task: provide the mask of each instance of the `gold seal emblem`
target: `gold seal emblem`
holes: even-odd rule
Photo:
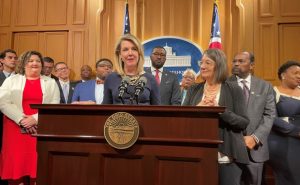
[[[137,120],[131,114],[124,112],[117,112],[110,116],[106,121],[104,127],[104,135],[106,140],[109,144],[111,146],[118,149],[126,149],[130,147],[136,142],[139,135],[139,126]]]

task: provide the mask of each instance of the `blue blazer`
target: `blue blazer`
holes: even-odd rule
[[[77,84],[74,91],[72,99],[72,102],[77,101],[92,101],[96,102],[95,93],[95,87],[96,81],[94,80],[90,80],[85,82],[79,83]]]

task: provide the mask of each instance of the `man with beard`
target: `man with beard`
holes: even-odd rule
[[[164,65],[166,60],[166,51],[163,47],[159,46],[155,46],[152,50],[150,57],[152,65],[151,68],[144,69],[147,73],[151,73],[155,78],[159,86],[160,92],[161,101],[161,105],[181,105],[181,92],[178,80],[177,75],[164,69],[163,68]]]
[[[104,83],[105,79],[112,71],[113,66],[112,62],[108,59],[103,58],[103,59],[98,60],[96,63],[96,80],[90,80],[83,83],[79,83],[75,88],[72,100],[73,105],[74,104],[101,104],[103,100],[104,92],[103,94],[104,87]]]
[[[235,81],[243,90],[247,108],[247,115],[250,121],[249,124],[244,132],[244,142],[248,149],[250,163],[246,165],[242,165],[242,164],[234,166],[236,179],[237,182],[241,181],[246,185],[260,185],[262,180],[263,164],[269,159],[268,144],[267,139],[271,129],[275,115],[275,104],[272,85],[269,83],[252,75],[251,72],[254,67],[254,55],[249,52],[239,52],[234,58],[232,65],[232,75],[229,79],[229,81]]]

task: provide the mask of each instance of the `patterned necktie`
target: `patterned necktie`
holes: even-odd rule
[[[247,85],[246,86],[247,81],[246,80],[242,80],[241,82],[243,85],[243,92],[245,97],[246,103],[248,103],[250,92],[250,91]]]
[[[65,103],[67,103],[68,99],[68,95],[69,93],[68,88],[68,84],[64,83],[63,86],[62,91],[63,89],[63,94],[65,99]]]
[[[156,72],[155,77],[156,81],[158,85],[160,84],[159,71],[157,68],[155,71]]]

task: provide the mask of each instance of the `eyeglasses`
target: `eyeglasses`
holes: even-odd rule
[[[57,68],[56,71],[61,71],[69,69],[67,68],[69,67],[64,67],[62,68]]]
[[[162,57],[166,57],[166,54],[162,53],[152,53],[153,55]]]

